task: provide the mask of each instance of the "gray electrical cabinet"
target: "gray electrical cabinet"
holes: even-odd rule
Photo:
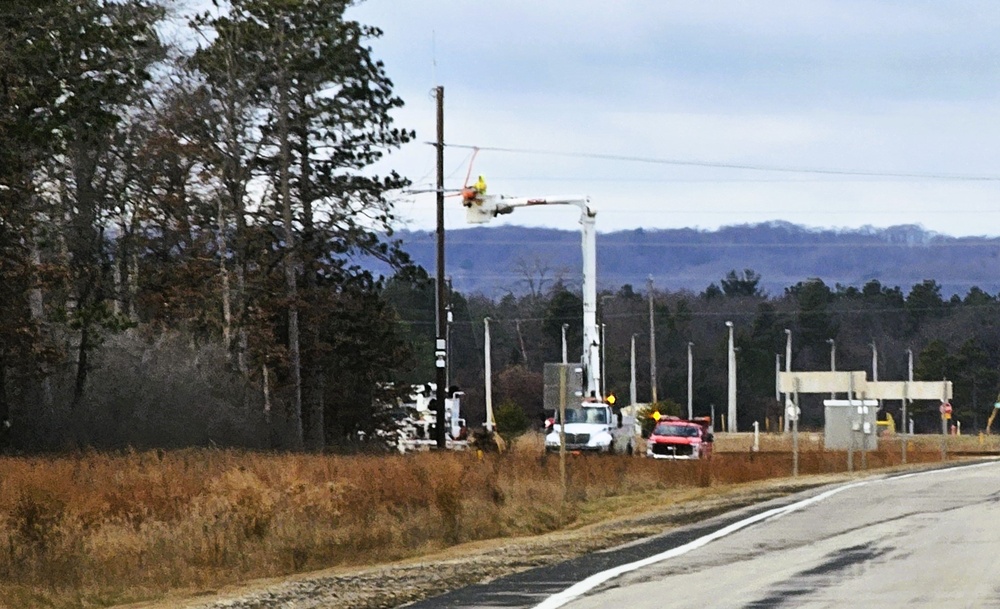
[[[878,400],[854,400],[824,400],[825,413],[824,432],[824,445],[826,450],[873,450],[878,446],[877,427]]]

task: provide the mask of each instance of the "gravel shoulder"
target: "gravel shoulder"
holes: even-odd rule
[[[358,567],[339,567],[272,580],[260,580],[226,589],[176,595],[156,601],[126,605],[118,609],[388,609],[398,607],[472,584],[481,583],[536,567],[554,564],[594,551],[616,547],[640,539],[662,534],[682,526],[745,507],[817,487],[893,471],[879,470],[864,473],[805,476],[794,479],[777,479],[731,486],[663,491],[633,497],[608,499],[584,510],[573,525],[562,530],[538,536],[498,539],[467,543],[431,554],[390,563]]]

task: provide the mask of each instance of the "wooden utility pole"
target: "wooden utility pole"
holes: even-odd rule
[[[437,186],[436,190],[437,216],[436,322],[436,340],[435,347],[436,369],[436,439],[438,449],[446,448],[445,411],[447,350],[445,260],[444,189],[444,90],[440,85],[436,89],[437,115]]]

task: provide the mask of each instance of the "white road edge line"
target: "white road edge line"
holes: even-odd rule
[[[751,525],[773,517],[782,516],[826,499],[841,492],[876,482],[899,480],[918,476],[995,464],[997,462],[992,460],[983,463],[911,473],[898,476],[853,482],[831,489],[812,497],[781,507],[771,509],[731,524],[716,531],[670,550],[630,563],[597,573],[548,598],[532,609],[556,609],[585,594],[605,582],[624,574],[659,562],[680,556]]]

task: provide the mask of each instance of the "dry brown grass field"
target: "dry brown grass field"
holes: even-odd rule
[[[542,456],[540,438],[528,436],[503,455],[469,452],[404,455],[340,456],[273,454],[210,450],[108,454],[84,453],[58,457],[0,458],[0,608],[9,609],[100,607],[214,589],[221,586],[335,566],[374,564],[425,554],[463,542],[495,538],[531,536],[574,524],[584,513],[592,520],[594,506],[649,498],[649,491],[733,485],[790,475],[791,459],[780,437],[767,437],[761,453],[748,453],[749,437],[719,435],[717,455],[705,462],[665,462],[641,458],[579,456],[568,459],[568,494],[562,497],[557,456]],[[846,467],[845,453],[820,451],[804,433],[799,469],[803,474],[842,472]],[[898,443],[886,443],[866,456],[870,469],[900,463]],[[939,444],[912,446],[909,462],[940,461]]]

